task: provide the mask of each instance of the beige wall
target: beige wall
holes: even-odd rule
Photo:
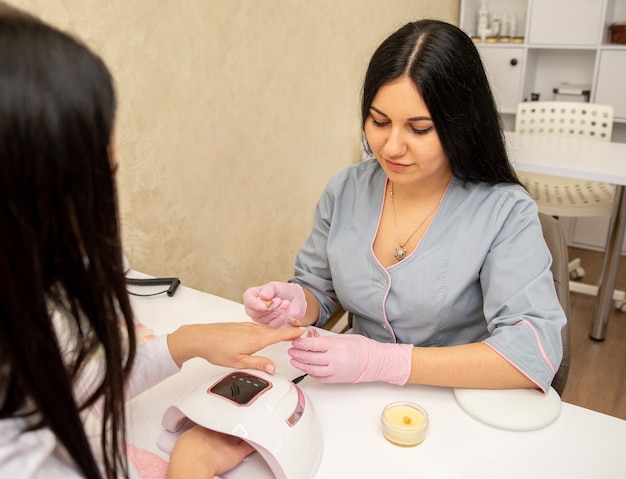
[[[59,27],[76,33],[104,58],[116,79],[119,101],[117,129],[117,149],[121,167],[118,173],[125,252],[133,268],[158,276],[178,276],[185,285],[239,301],[245,288],[271,280],[286,280],[290,275],[295,254],[308,234],[314,206],[330,174],[358,159],[359,128],[358,105],[362,77],[369,57],[382,38],[407,21],[429,16],[458,23],[459,0],[129,0],[9,0]]]

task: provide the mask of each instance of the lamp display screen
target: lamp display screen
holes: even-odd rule
[[[240,405],[247,405],[255,398],[265,390],[270,388],[270,383],[256,376],[242,372],[233,372],[223,378],[209,389],[210,392],[232,401]]]

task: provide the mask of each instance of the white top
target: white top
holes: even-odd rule
[[[23,418],[0,419],[0,478],[7,479],[21,478],[38,479],[64,479],[82,476],[76,470],[73,463],[64,450],[58,443],[55,435],[48,429],[38,429],[34,431],[23,432],[28,422]],[[167,345],[166,336],[162,336],[153,340],[139,345],[135,363],[126,393],[128,399],[144,391],[165,378],[180,370],[172,359]],[[79,388],[87,388],[97,375],[99,370],[99,363],[93,362],[83,376]],[[99,431],[98,414],[97,406],[93,413],[85,416],[86,427],[88,431]],[[99,439],[96,433],[92,446],[97,458],[100,450]]]

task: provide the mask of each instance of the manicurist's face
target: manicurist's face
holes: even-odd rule
[[[373,99],[365,125],[365,135],[374,155],[391,181],[399,185],[441,180],[450,178],[450,169],[448,160],[444,152],[429,111],[415,85],[408,77],[404,76],[381,86]]]

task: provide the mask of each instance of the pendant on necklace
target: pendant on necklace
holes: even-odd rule
[[[394,257],[399,261],[403,260],[406,256],[407,250],[401,247],[400,247],[396,249]]]

